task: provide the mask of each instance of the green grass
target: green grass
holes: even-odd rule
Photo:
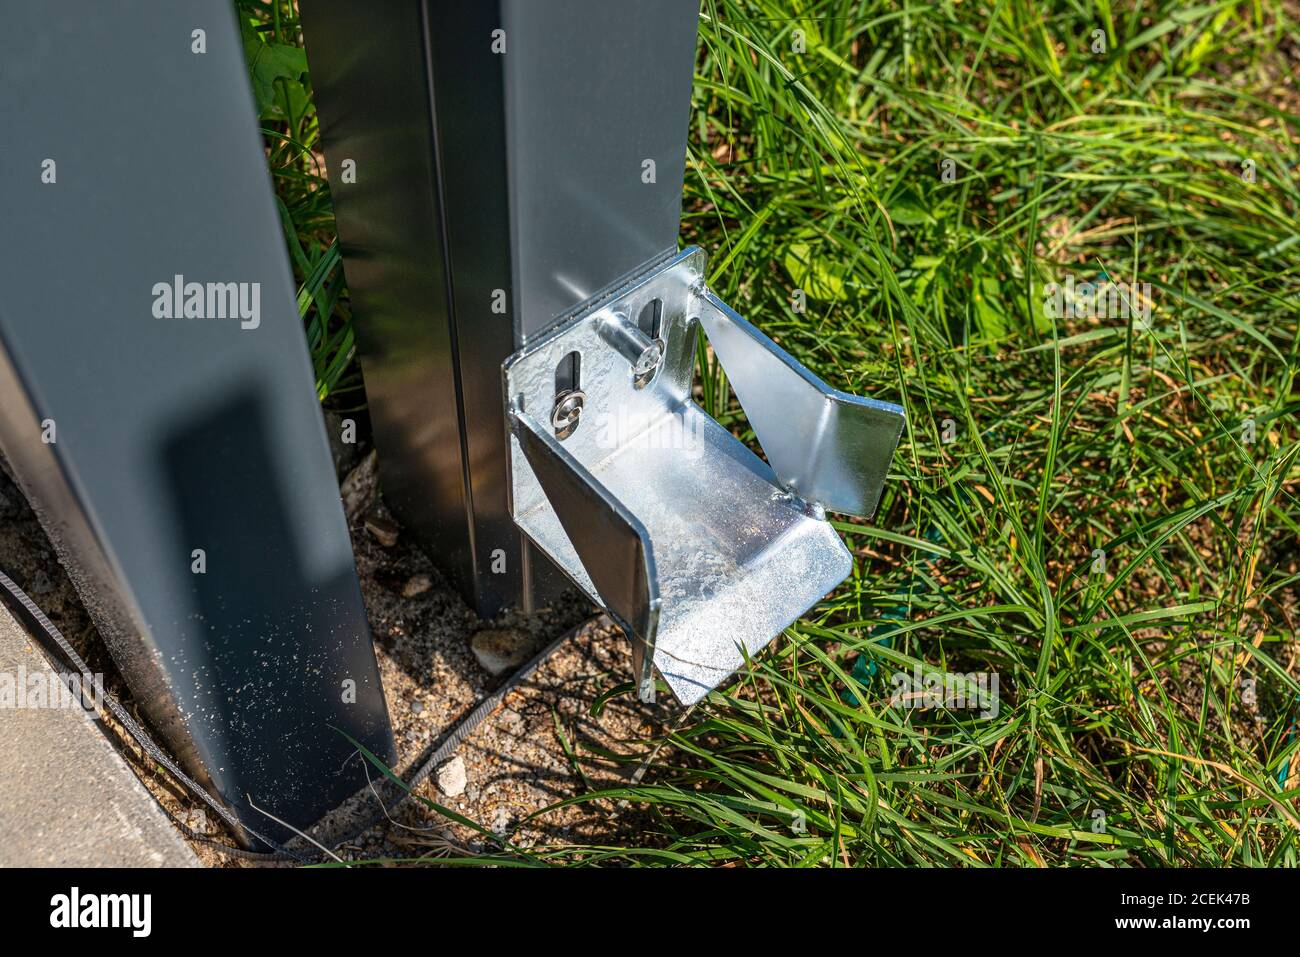
[[[295,277],[299,284],[297,302],[305,326],[320,399],[331,407],[341,410],[363,402],[349,305],[319,141],[319,133],[296,10],[291,3],[237,0],[252,88],[268,152],[268,159]]]
[[[653,809],[656,826],[612,847],[554,847],[528,856],[548,863],[863,865],[1289,865],[1300,860],[1300,648],[1300,476],[1296,440],[1300,288],[1300,97],[1294,78],[1300,53],[1300,8],[1286,3],[1057,3],[1050,12],[1024,1],[896,4],[848,0],[704,0],[682,236],[711,252],[710,285],[834,386],[905,404],[909,423],[873,522],[836,522],[857,558],[853,577],[673,731],[639,786],[578,795],[579,802],[619,798]],[[315,128],[306,94],[302,114],[268,122],[276,182],[284,201],[323,397],[354,382],[346,301],[330,241],[329,201],[310,160]],[[1054,318],[1043,306],[1046,285],[1070,275],[1151,283],[1150,327],[1121,318]],[[913,670],[997,674],[1001,704],[996,716],[891,704],[891,675]],[[702,351],[701,404],[753,441],[719,370]],[[279,28],[286,44],[296,32],[286,13]]]

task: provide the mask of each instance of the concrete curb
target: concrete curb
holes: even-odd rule
[[[0,867],[198,867],[199,860],[99,728],[79,706],[51,707],[51,688],[57,695],[59,679],[22,626],[0,605]]]

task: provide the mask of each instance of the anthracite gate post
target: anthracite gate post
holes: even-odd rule
[[[281,838],[291,835],[251,808],[250,802],[302,829],[367,783],[353,747],[331,725],[392,761],[393,741],[265,161],[233,9],[226,0],[114,3],[8,4],[0,37],[0,229],[7,240],[0,272],[0,451],[37,512],[135,697],[185,767],[257,831]]]

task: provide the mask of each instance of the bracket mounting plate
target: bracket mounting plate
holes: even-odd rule
[[[504,365],[511,466],[511,510],[515,522],[588,596],[604,607],[632,639],[637,686],[644,700],[653,696],[653,664],[681,703],[693,705],[851,573],[852,557],[826,519],[823,506],[868,514],[873,510],[903,422],[902,408],[833,391],[717,299],[704,285],[704,253],[691,247],[653,268],[515,353]],[[723,363],[751,370],[736,387],[761,443],[782,449],[774,471],[699,407],[691,395],[698,329],[703,324]],[[780,422],[768,417],[772,395],[785,393],[790,401]],[[792,449],[789,431],[801,430],[811,437],[807,457]],[[827,502],[814,501],[799,488],[831,489]],[[816,420],[804,423],[788,414],[790,407]],[[781,475],[787,461],[796,474]]]

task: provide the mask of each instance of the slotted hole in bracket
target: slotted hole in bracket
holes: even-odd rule
[[[662,322],[662,300],[657,297],[646,302],[637,314],[636,324],[640,332],[648,339],[659,345],[661,361],[652,370],[633,377],[636,388],[643,388],[655,379],[662,364],[662,352],[664,348]]]
[[[581,389],[581,353],[575,350],[566,354],[555,367],[555,397],[551,420],[556,436],[562,440],[570,435],[577,429],[582,409],[585,403],[585,395]]]
[[[654,298],[646,303],[642,308],[636,322],[642,333],[652,340],[661,339],[662,307],[662,299]]]
[[[565,355],[556,366],[555,375],[555,393],[557,397],[566,392],[579,391],[580,387],[581,357],[579,352],[575,350]]]

